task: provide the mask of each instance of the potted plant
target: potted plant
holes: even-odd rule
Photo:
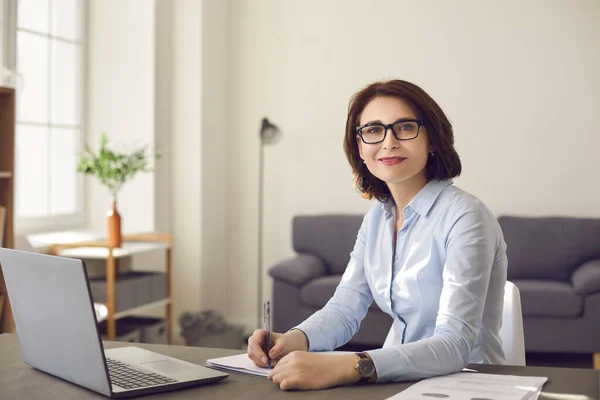
[[[108,137],[103,133],[100,140],[100,147],[97,154],[85,143],[85,151],[81,154],[77,168],[78,172],[96,177],[110,192],[112,207],[108,212],[107,229],[107,241],[109,245],[116,247],[121,247],[121,218],[117,210],[117,196],[122,186],[140,172],[149,172],[153,170],[149,166],[149,162],[151,158],[158,158],[160,155],[147,151],[147,146],[139,147],[128,153],[120,153],[108,148]]]

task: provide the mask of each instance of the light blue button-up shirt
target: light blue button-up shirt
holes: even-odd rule
[[[374,300],[382,311],[392,316],[393,323],[383,348],[369,351],[377,370],[378,382],[410,380],[460,371],[467,363],[505,363],[499,335],[503,308],[503,299],[507,268],[506,246],[501,229],[495,217],[481,201],[453,185],[451,180],[440,181],[432,180],[422,189],[403,210],[404,224],[398,232],[395,247],[393,241],[396,225],[396,214],[393,200],[386,203],[376,202],[365,216],[347,267],[334,295],[324,307],[298,326],[308,336],[310,351],[329,351],[347,343],[356,332],[370,305]]]

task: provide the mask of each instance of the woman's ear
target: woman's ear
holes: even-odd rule
[[[435,156],[435,150],[434,146],[430,143],[428,145],[428,151],[429,155],[433,156],[434,154]]]

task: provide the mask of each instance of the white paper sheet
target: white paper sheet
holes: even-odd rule
[[[266,368],[262,368],[255,365],[248,357],[247,353],[237,355],[206,360],[206,366],[210,367],[214,367],[225,370],[235,372],[259,376],[267,378],[271,370]]]
[[[248,357],[247,353],[237,355],[206,360],[206,366],[222,369],[229,371],[253,375],[265,377],[268,377],[271,370],[267,368],[262,368],[255,365]],[[351,353],[344,351],[333,351],[329,352],[323,352],[323,353],[340,355],[341,354],[346,354]]]
[[[529,377],[519,376],[461,372],[459,373],[426,379],[416,383],[403,391],[386,400],[536,400],[543,385],[547,381],[547,377]]]

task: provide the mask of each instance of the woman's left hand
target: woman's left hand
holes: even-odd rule
[[[294,351],[278,361],[273,371],[269,374],[269,378],[283,390],[310,390],[331,388],[331,387],[355,383],[360,379],[358,373],[354,368],[357,363],[357,356],[354,354],[323,354],[300,351]]]

